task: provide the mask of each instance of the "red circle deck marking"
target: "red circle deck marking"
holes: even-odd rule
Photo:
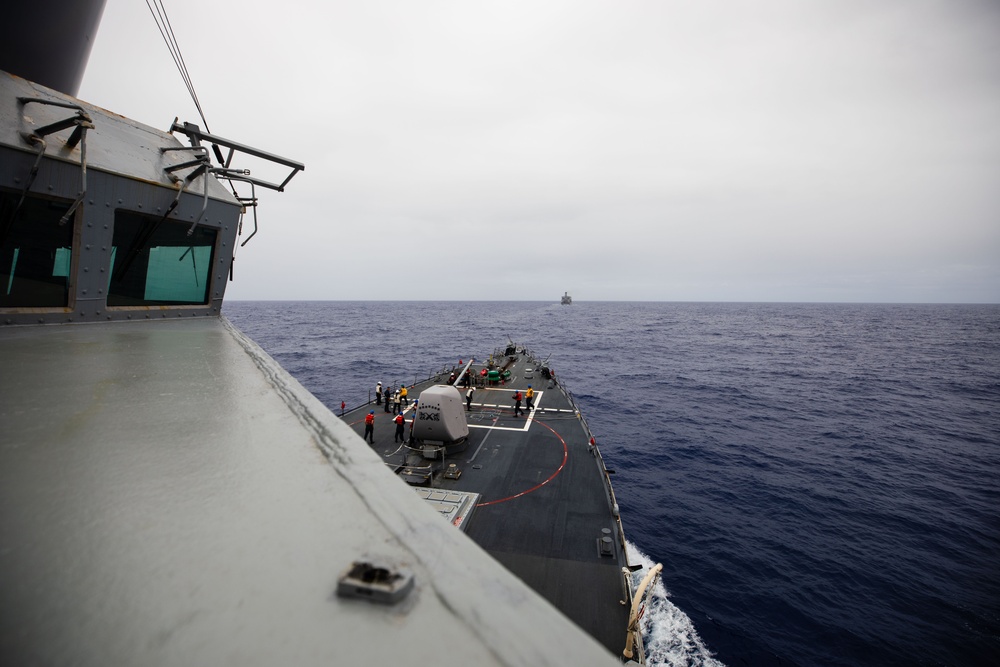
[[[526,490],[507,497],[491,501],[478,503],[475,507],[483,507],[501,503],[521,497],[530,493],[538,489],[552,481],[563,469],[568,457],[568,448],[566,443],[562,437],[549,425],[539,421],[533,422],[548,428],[559,440],[563,447],[563,456],[562,461],[557,469],[548,478],[536,485]]]

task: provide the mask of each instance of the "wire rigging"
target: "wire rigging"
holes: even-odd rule
[[[166,45],[198,112],[207,133],[212,134],[190,75],[162,0],[146,0],[147,5]],[[227,179],[234,197],[239,198],[235,185],[231,179]],[[219,163],[223,165],[223,159],[216,146],[216,153]]]
[[[210,129],[171,23],[167,15],[163,0],[146,0],[146,3],[197,110],[205,129],[206,139],[212,140],[212,149],[221,168],[209,169],[212,160],[206,154],[204,162],[184,180],[190,181],[206,173],[213,174],[218,180],[226,180],[229,184],[233,197],[242,207],[238,228],[238,233],[242,236],[242,224],[247,207],[254,207],[254,235],[257,229],[256,196],[253,187],[254,181],[249,178],[249,170],[229,170],[229,161],[233,155],[235,145],[219,138],[212,137]],[[275,160],[253,151],[247,151],[272,162],[276,161],[294,168],[292,172],[286,179],[285,184],[300,170],[304,169],[304,165],[279,159]],[[251,198],[241,198],[233,181],[245,180],[251,184]],[[230,147],[229,159],[223,156],[219,144]],[[206,179],[205,200],[201,213],[204,213],[208,198],[208,183]],[[189,235],[200,222],[196,221],[192,226]],[[184,190],[180,188],[177,195],[178,199]],[[249,236],[240,246],[244,245],[250,240]],[[232,264],[230,264],[230,279],[232,279]],[[283,189],[283,185],[273,187],[279,190]],[[199,143],[192,137],[192,145]],[[232,254],[235,260],[235,246]],[[260,182],[269,187],[273,185]]]
[[[146,3],[174,61],[189,93],[196,107],[207,132],[211,133],[193,83],[182,55],[170,22],[167,16],[162,0],[146,0]]]

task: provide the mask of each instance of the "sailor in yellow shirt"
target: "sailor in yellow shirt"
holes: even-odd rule
[[[530,384],[525,393],[526,403],[526,407],[528,412],[532,411],[534,407],[533,404],[533,399],[534,393]]]
[[[408,391],[405,385],[400,388],[400,397],[401,405],[405,406],[408,405],[408,401],[407,397]]]

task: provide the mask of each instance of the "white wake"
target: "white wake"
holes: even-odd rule
[[[723,662],[717,661],[698,635],[689,617],[669,600],[668,593],[660,577],[655,584],[652,596],[641,620],[641,625],[645,643],[647,663],[650,667],[724,667]],[[634,584],[638,585],[654,561],[630,542],[627,542],[629,562],[643,565],[642,569],[633,574]]]

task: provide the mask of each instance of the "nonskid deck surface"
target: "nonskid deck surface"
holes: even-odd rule
[[[461,526],[473,540],[618,656],[625,642],[628,607],[622,568],[628,563],[621,546],[602,467],[590,448],[589,435],[572,403],[557,382],[540,377],[533,360],[519,355],[508,368],[512,375],[503,385],[476,387],[467,417],[470,431],[467,447],[441,461],[424,460],[416,443],[410,446],[395,441],[393,414],[372,403],[346,413],[343,418],[360,436],[364,431],[364,416],[372,409],[376,415],[372,448],[384,458],[387,464],[413,483],[433,469],[429,484],[439,499],[452,490],[475,493],[475,506]],[[535,389],[534,409],[519,416],[514,415],[513,392],[526,390],[529,384]],[[413,416],[413,401],[422,390],[439,382],[432,378],[409,389],[409,405],[405,407],[406,434]],[[611,536],[611,555],[602,555],[600,547],[603,536]],[[535,369],[530,379],[523,376],[528,367]],[[464,397],[466,388],[458,387]]]

